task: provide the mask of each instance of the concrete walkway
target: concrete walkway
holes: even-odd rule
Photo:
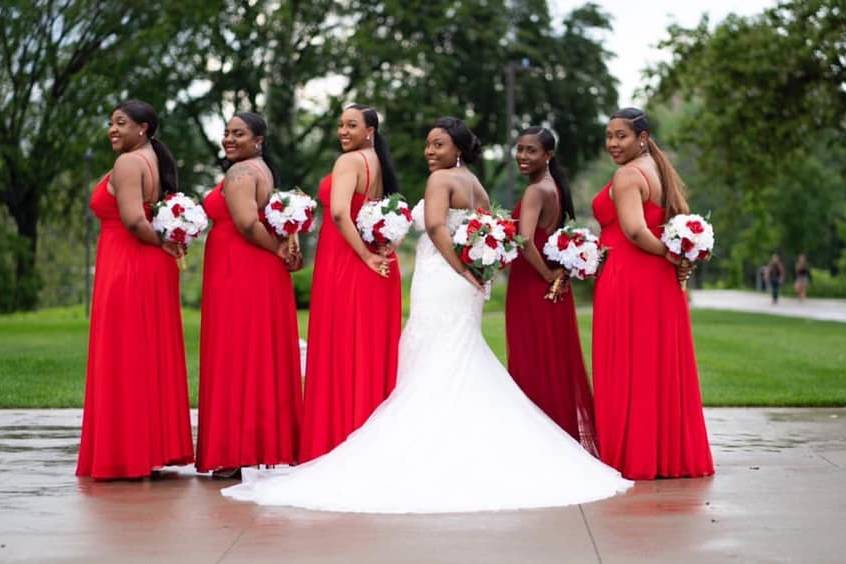
[[[840,299],[823,299],[811,298],[800,302],[797,298],[780,298],[779,303],[774,306],[771,302],[771,298],[768,293],[734,290],[693,290],[691,294],[691,307],[705,309],[717,309],[757,313],[822,320],[846,322],[846,300]]]
[[[0,411],[0,562],[104,562],[234,563],[241,562],[433,564],[446,563],[673,563],[774,562],[827,563],[843,562],[846,551],[843,517],[846,512],[846,409],[718,409],[706,410],[718,475],[707,479],[640,482],[627,494],[595,503],[555,509],[448,515],[389,516],[324,513],[235,502],[219,495],[219,489],[229,483],[213,481],[184,468],[167,480],[97,483],[73,477],[81,414],[80,410]]]

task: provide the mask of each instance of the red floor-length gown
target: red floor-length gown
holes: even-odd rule
[[[103,479],[145,477],[157,466],[189,464],[194,459],[191,432],[178,271],[175,260],[160,248],[140,241],[127,230],[121,221],[116,198],[106,190],[110,176],[106,175],[94,189],[90,205],[101,226],[96,258],[82,433],[76,475]],[[151,216],[150,205],[144,205],[149,220]]]
[[[290,463],[297,461],[302,404],[302,396],[297,317],[291,276],[278,256],[251,243],[237,229],[225,204],[222,181],[204,200],[203,205],[213,223],[205,247],[201,316],[199,405],[197,469],[201,471],[265,464],[269,465]]]
[[[610,249],[595,288],[593,326],[593,372],[596,425],[601,459],[630,479],[699,477],[713,474],[714,470],[704,419],[687,300],[677,280],[674,266],[663,257],[643,252],[626,238],[619,224],[614,204],[609,195],[611,182],[593,199],[593,211],[602,228],[600,243]],[[648,200],[642,205],[647,225],[656,236],[660,236],[666,210]]]
[[[506,299],[506,332],[508,352],[508,370],[525,394],[552,419],[590,452],[596,453],[592,400],[584,364],[572,291],[568,291],[558,303],[543,299],[550,286],[521,254],[511,263]],[[534,234],[534,243],[541,252],[549,235],[544,229],[537,227]],[[521,206],[518,202],[512,216],[519,221]]]
[[[312,289],[305,390],[305,407],[301,448],[301,461],[307,461],[330,451],[365,422],[373,411],[393,390],[396,377],[399,338],[401,329],[401,278],[395,255],[387,278],[383,278],[368,268],[345,240],[330,216],[331,174],[321,181],[318,198],[325,211],[316,252]],[[350,211],[354,221],[367,196],[356,192],[353,196]]]

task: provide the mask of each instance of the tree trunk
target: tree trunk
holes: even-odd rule
[[[38,190],[30,186],[14,186],[11,192],[22,196],[15,201],[8,203],[8,209],[16,224],[18,236],[26,243],[16,255],[16,278],[13,290],[15,295],[13,309],[18,310],[32,310],[37,306],[40,287],[40,281],[36,268],[37,231],[39,215],[38,200]]]

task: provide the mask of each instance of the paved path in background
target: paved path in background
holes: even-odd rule
[[[846,299],[823,299],[811,298],[800,302],[797,298],[780,298],[779,303],[774,306],[771,302],[771,298],[768,293],[734,290],[693,290],[691,294],[691,307],[705,309],[717,309],[777,315],[831,321],[846,322]]]
[[[436,515],[364,515],[318,512],[237,502],[219,495],[220,488],[233,482],[214,481],[185,467],[164,481],[99,482],[73,477],[82,410],[0,410],[0,563],[173,563],[424,564],[687,563],[843,563],[846,550],[843,519],[846,508],[846,409],[760,409],[714,408],[705,410],[717,473],[713,478],[639,482],[627,493],[595,503],[553,509]]]

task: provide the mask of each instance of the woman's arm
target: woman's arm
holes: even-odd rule
[[[612,191],[613,199],[621,228],[628,240],[645,252],[660,256],[668,257],[668,251],[665,245],[648,229],[643,211],[643,204],[648,196],[648,188],[640,174],[622,167],[613,177]]]
[[[257,195],[258,178],[255,170],[246,163],[236,163],[228,170],[224,180],[223,193],[228,210],[238,231],[251,243],[274,254],[279,254],[282,243],[272,234],[268,230],[259,219],[259,211],[256,199]]]
[[[521,202],[521,211],[518,225],[520,234],[525,240],[524,246],[521,252],[526,260],[547,282],[551,283],[564,274],[563,268],[550,269],[534,242],[534,235],[543,207],[543,192],[537,185],[530,184],[526,189]]]
[[[438,251],[453,269],[481,291],[483,287],[457,255],[454,249],[452,239],[447,226],[447,219],[449,208],[450,187],[448,181],[448,173],[436,171],[429,176],[424,196],[424,213],[426,230],[429,237]]]
[[[128,231],[143,243],[155,246],[162,246],[162,241],[147,218],[144,209],[144,199],[142,182],[144,166],[139,157],[128,154],[123,154],[116,159],[110,181],[113,187],[121,221]]]
[[[353,159],[353,154],[349,153],[340,156],[336,161],[332,174],[332,186],[330,202],[330,208],[331,218],[345,240],[367,266],[375,272],[385,277],[388,275],[386,269],[388,259],[370,251],[362,239],[351,217],[351,203],[358,181],[358,167],[360,163]]]

